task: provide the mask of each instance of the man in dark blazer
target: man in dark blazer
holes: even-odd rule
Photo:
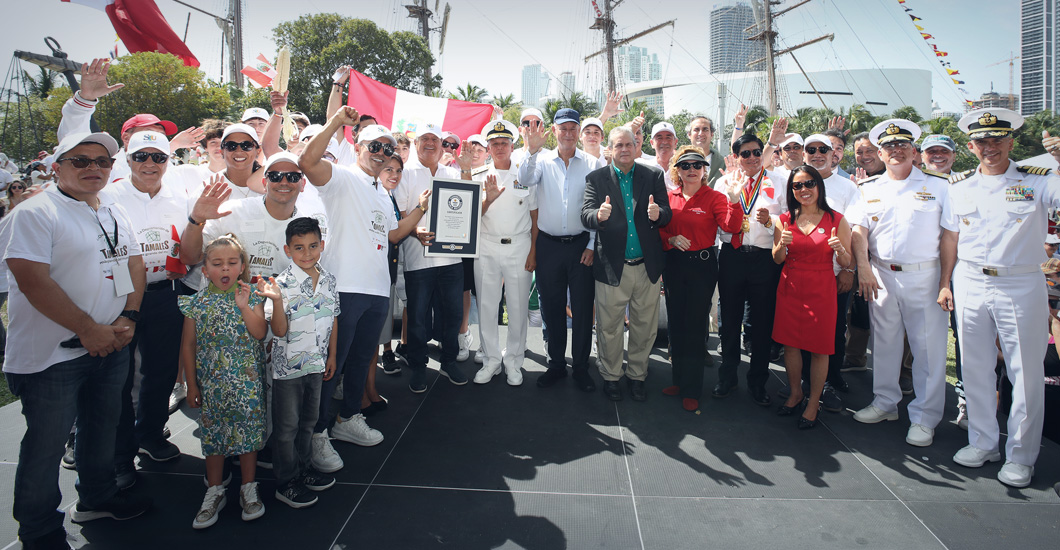
[[[622,392],[618,381],[623,377],[623,327],[627,305],[629,309],[629,337],[628,364],[625,371],[633,400],[646,400],[644,385],[649,354],[657,333],[660,278],[664,263],[664,254],[658,228],[670,222],[671,214],[662,171],[634,161],[636,148],[633,132],[623,125],[612,130],[609,135],[613,163],[588,174],[581,216],[584,226],[596,231],[594,273],[597,313],[598,366],[605,382],[604,394],[613,401],[622,400]]]

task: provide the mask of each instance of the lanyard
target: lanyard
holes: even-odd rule
[[[758,194],[761,188],[765,173],[764,169],[759,172],[759,173],[754,185],[748,197],[745,183],[741,192],[740,200],[745,216],[749,216],[758,197]]]
[[[112,219],[114,222],[114,240],[112,243],[109,235],[98,218],[98,209],[95,215],[95,220],[102,231],[108,247],[113,257],[117,257],[117,247],[119,240],[118,223],[116,218],[111,214]],[[61,194],[75,201],[82,202],[80,201],[63,190],[61,186],[55,186]]]

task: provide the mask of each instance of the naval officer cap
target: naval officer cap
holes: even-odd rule
[[[518,134],[518,127],[512,122],[503,119],[499,119],[486,124],[483,128],[481,132],[487,142],[497,138],[506,138],[514,142],[517,138]]]
[[[888,119],[878,124],[871,129],[869,133],[869,138],[872,145],[879,147],[885,144],[895,142],[914,142],[920,138],[921,130],[918,125],[910,121],[902,119]]]
[[[997,138],[1010,136],[1015,130],[1021,127],[1024,121],[1023,117],[1011,110],[998,108],[985,108],[971,111],[964,115],[958,122],[958,127],[968,135],[970,139]]]

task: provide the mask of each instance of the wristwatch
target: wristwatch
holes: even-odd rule
[[[141,319],[141,312],[136,310],[123,310],[119,315],[119,317],[123,317],[128,319],[137,324]]]

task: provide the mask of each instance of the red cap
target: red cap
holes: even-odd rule
[[[158,119],[158,117],[152,114],[137,114],[126,121],[122,127],[122,134],[126,133],[129,129],[157,125],[161,125],[166,135],[172,135],[177,133],[177,127],[173,122]]]

